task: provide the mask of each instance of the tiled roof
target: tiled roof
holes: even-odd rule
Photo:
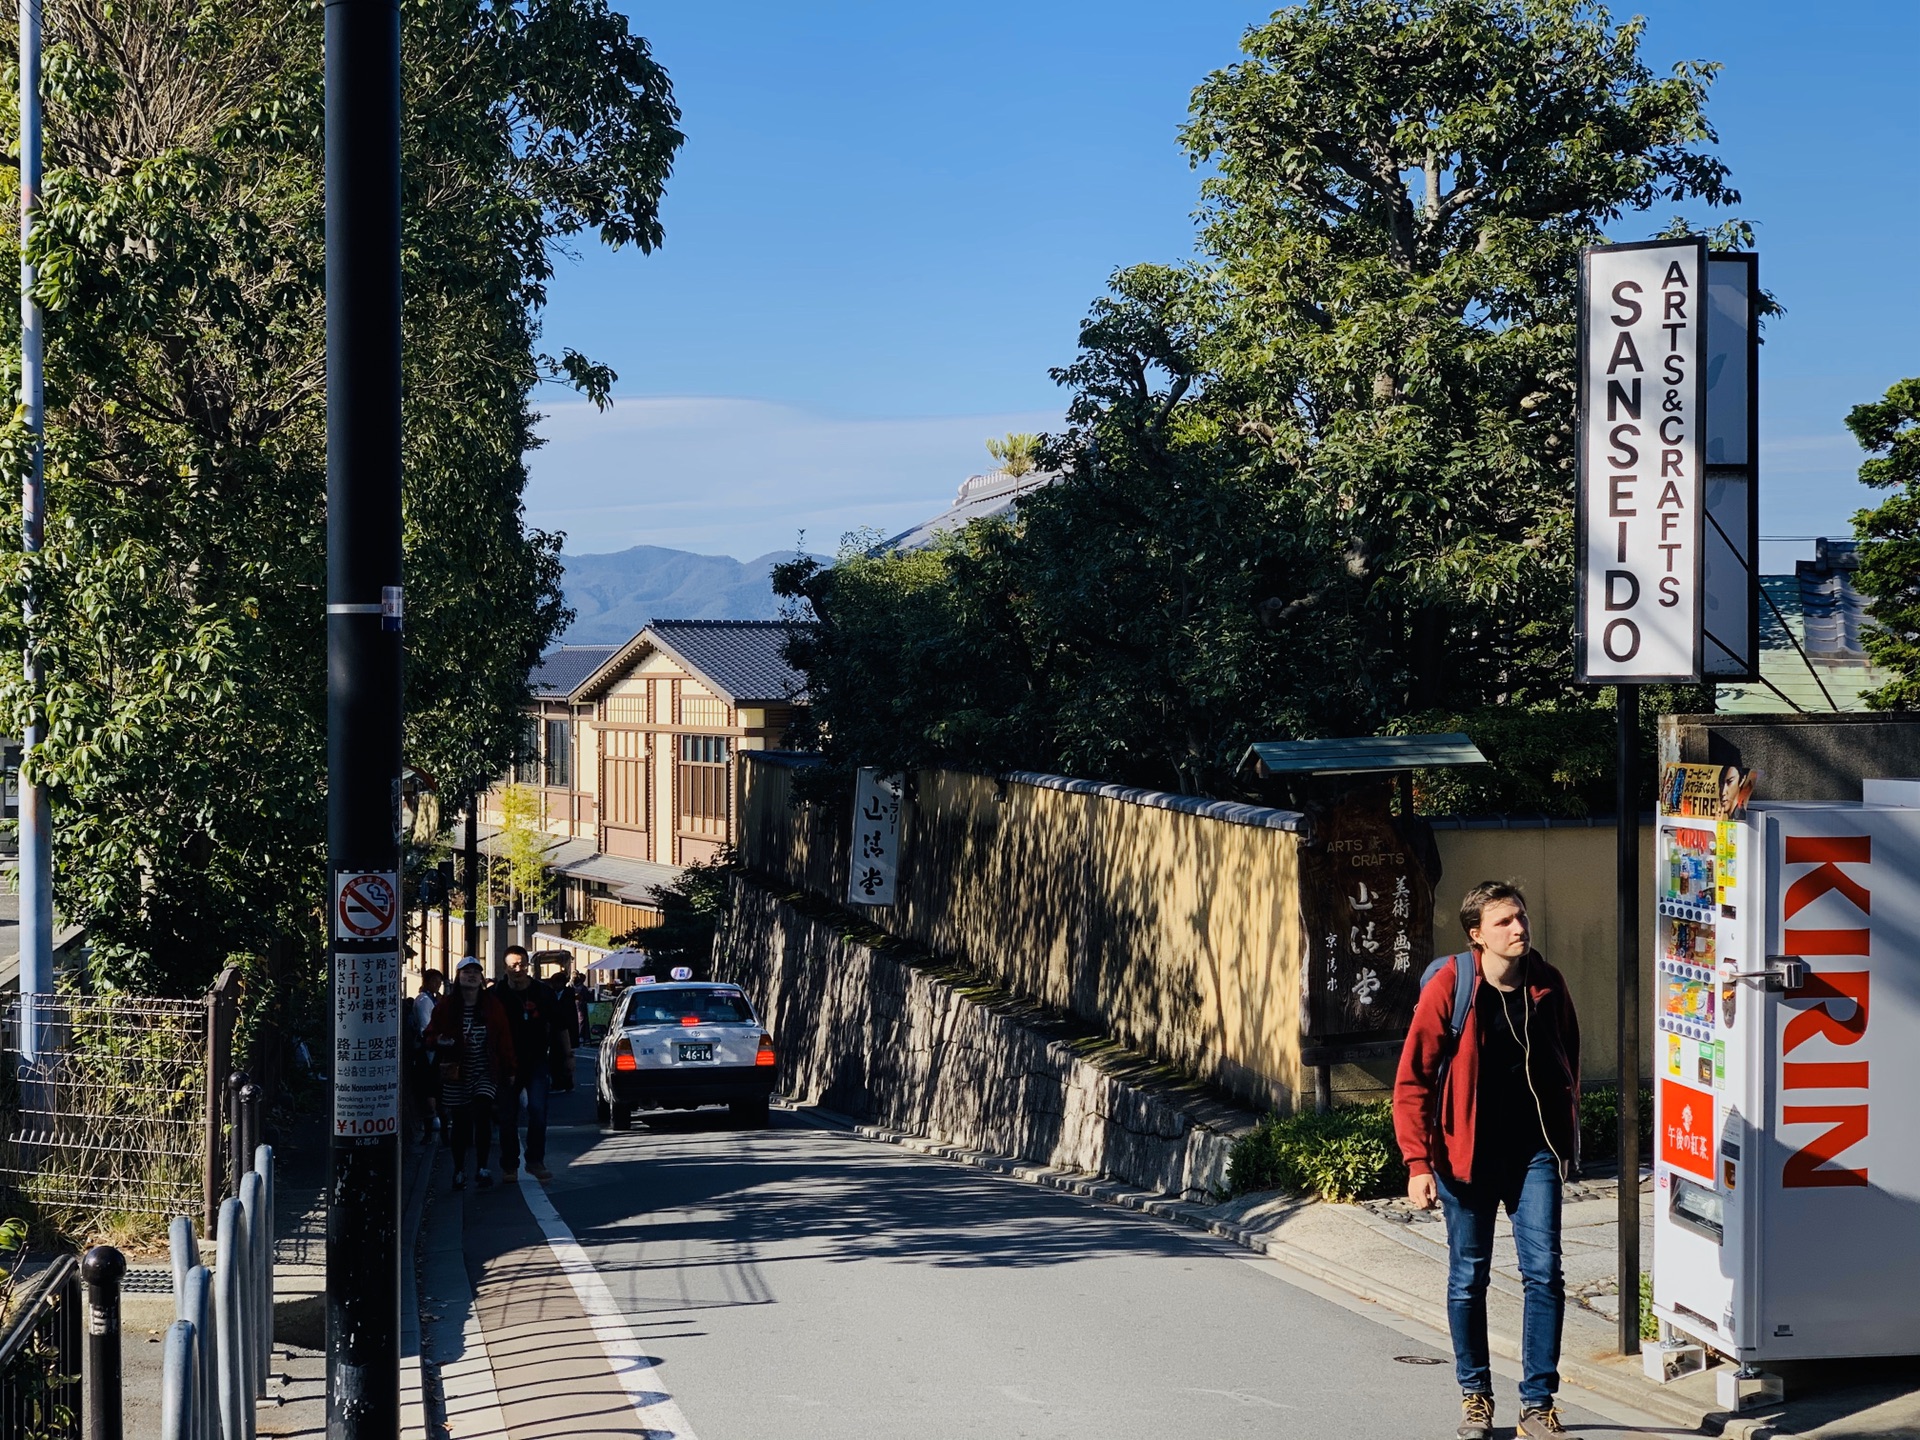
[[[1813,561],[1798,561],[1794,575],[1761,575],[1760,642],[1762,683],[1719,686],[1717,708],[1724,713],[1771,713],[1794,709],[1807,713],[1859,712],[1866,709],[1861,697],[1884,684],[1891,677],[1871,664],[1861,643],[1861,631],[1872,624],[1865,598],[1850,580],[1857,563],[1852,543],[1822,540]]]
[[[969,477],[960,487],[954,503],[949,509],[876,546],[869,553],[877,555],[893,552],[919,550],[934,545],[943,535],[962,529],[972,521],[1006,514],[1014,509],[1022,497],[1055,482],[1059,477],[1058,472],[1032,471],[1017,477],[1001,471]]]
[[[805,679],[785,662],[784,650],[793,625],[786,621],[716,620],[656,620],[641,633],[681,662],[733,704],[757,702],[806,703]]]
[[[620,648],[613,645],[561,646],[544,655],[528,677],[534,696],[542,698],[565,698]]]

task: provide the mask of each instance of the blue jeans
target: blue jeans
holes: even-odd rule
[[[552,1076],[543,1064],[517,1084],[511,1076],[502,1088],[498,1103],[501,1162],[503,1170],[518,1169],[520,1154],[518,1124],[521,1093],[526,1095],[526,1157],[529,1167],[544,1164],[548,1105]]]
[[[1492,1394],[1486,1302],[1497,1210],[1504,1206],[1511,1219],[1523,1289],[1522,1377],[1519,1389],[1522,1406],[1549,1406],[1559,1386],[1558,1365],[1565,1305],[1561,1247],[1562,1188],[1558,1164],[1551,1150],[1544,1148],[1522,1169],[1488,1181],[1462,1185],[1436,1173],[1450,1251],[1447,1307],[1458,1382],[1463,1393]]]

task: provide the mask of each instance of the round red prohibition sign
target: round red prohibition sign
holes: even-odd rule
[[[392,933],[397,913],[397,896],[395,887],[386,876],[378,874],[359,874],[344,879],[341,885],[337,907],[337,916],[342,932],[355,938],[382,938]]]

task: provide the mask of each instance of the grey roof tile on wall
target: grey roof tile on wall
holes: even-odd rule
[[[535,697],[564,699],[621,647],[611,645],[578,645],[561,647],[544,655],[530,673],[529,682]]]
[[[783,652],[793,624],[783,621],[722,620],[656,620],[643,632],[720,690],[734,704],[757,702],[806,703],[805,679],[787,664]]]

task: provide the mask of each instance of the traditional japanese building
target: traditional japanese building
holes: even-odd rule
[[[658,620],[621,646],[565,646],[545,656],[533,674],[523,760],[482,800],[483,848],[497,849],[504,787],[511,782],[538,794],[538,826],[551,840],[548,866],[561,886],[566,918],[600,922],[617,933],[645,921],[633,912],[650,908],[650,888],[671,881],[682,867],[712,858],[737,840],[739,751],[778,748],[806,703],[804,681],[783,658],[790,625],[781,621]]]

